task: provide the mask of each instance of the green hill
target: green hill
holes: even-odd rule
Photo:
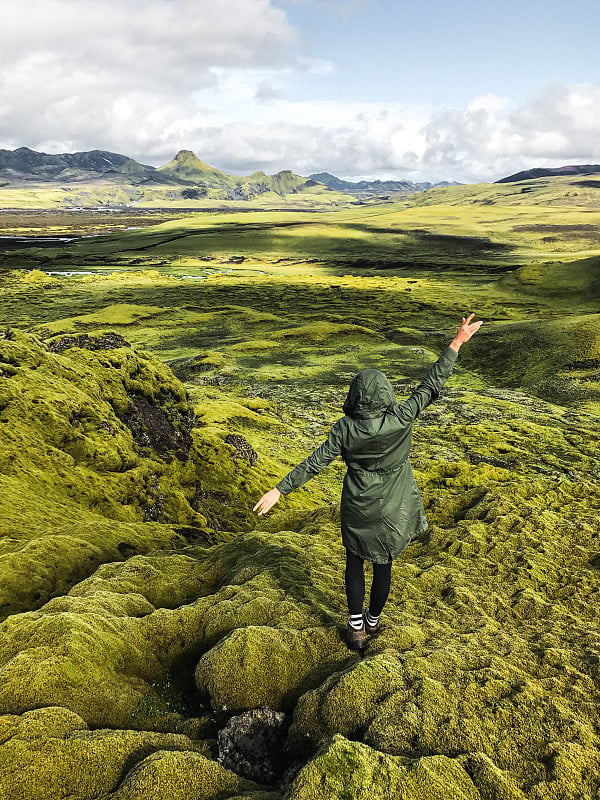
[[[319,188],[323,191],[327,191],[327,187],[297,175],[289,170],[284,170],[270,176],[262,171],[256,172],[246,177],[227,174],[202,162],[191,150],[181,150],[172,161],[157,170],[162,174],[196,186],[200,186],[205,190],[221,188],[228,190],[229,199],[249,199],[270,192],[280,196],[296,193],[305,188]]]
[[[211,167],[200,160],[192,151],[186,150],[180,150],[175,157],[175,158],[162,167],[158,167],[158,172],[164,175],[174,177],[183,182],[188,183],[203,183],[211,185],[226,186],[235,186],[235,179],[231,176],[227,175],[214,167]]]
[[[415,207],[441,204],[448,205],[544,205],[555,206],[564,205],[594,208],[600,207],[600,180],[588,179],[582,176],[573,176],[569,175],[532,178],[520,181],[505,183],[487,183],[435,188],[410,196],[406,202]]]

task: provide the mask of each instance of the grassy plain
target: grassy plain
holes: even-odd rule
[[[600,641],[597,625],[600,476],[600,210],[594,204],[545,204],[550,189],[543,183],[540,206],[517,187],[459,187],[398,202],[319,212],[204,213],[46,248],[6,251],[1,257],[0,430],[4,445],[0,462],[0,610],[6,618],[0,629],[0,730],[0,770],[10,798],[52,800],[58,792],[75,797],[143,800],[152,796],[293,800],[342,798],[595,800],[600,790]],[[385,370],[401,398],[409,394],[448,341],[466,310],[485,320],[479,335],[463,348],[448,387],[415,426],[412,460],[431,526],[397,561],[384,626],[362,659],[343,647],[344,597],[338,507],[344,465],[337,462],[258,522],[250,511],[257,497],[320,442],[340,411],[350,378],[364,366]],[[289,713],[289,760],[297,759],[292,782],[258,786],[237,778],[216,763],[216,737],[229,715],[264,705]],[[87,750],[83,768],[78,748],[84,738]]]
[[[347,208],[332,212],[229,212],[201,213],[106,235],[87,236],[61,246],[6,251],[0,259],[0,268],[8,269],[2,319],[47,332],[89,331],[111,326],[126,333],[135,345],[153,350],[166,360],[193,358],[201,346],[221,354],[227,378],[255,375],[309,383],[322,373],[324,384],[374,361],[382,364],[396,345],[431,347],[449,335],[463,312],[473,309],[486,323],[480,335],[460,360],[474,374],[503,386],[526,389],[547,399],[575,402],[587,410],[599,410],[598,316],[600,239],[600,209],[582,205],[550,205],[522,204],[519,185],[492,185],[484,195],[482,187],[455,187],[423,193],[409,201]],[[541,182],[536,189],[543,201],[552,183],[555,194],[565,193],[563,178]],[[53,272],[52,279],[30,274],[31,284],[14,279],[23,267]],[[140,306],[136,318],[122,317],[123,307]],[[334,326],[326,333],[310,333],[308,326]],[[340,356],[338,342],[354,357]],[[424,205],[432,196],[444,202]],[[347,325],[363,328],[348,334]],[[478,202],[467,201],[469,190]]]
[[[143,208],[186,208],[193,207],[200,209],[239,207],[239,201],[222,199],[222,190],[218,187],[209,190],[206,196],[198,200],[190,200],[182,196],[182,186],[151,184],[140,185],[128,183],[126,179],[119,180],[98,178],[94,180],[71,182],[63,185],[32,181],[16,186],[0,186],[0,209],[51,209],[132,206]],[[345,195],[329,190],[319,185],[313,185],[283,195],[271,190],[252,198],[250,205],[259,209],[288,208],[322,208],[347,205],[349,198]]]

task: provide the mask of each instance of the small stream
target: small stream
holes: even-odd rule
[[[135,274],[135,270],[127,269],[116,269],[106,268],[108,269],[88,270],[39,270],[50,276],[65,277],[69,277],[89,275],[98,275],[105,276],[113,274],[121,274],[128,273]],[[157,270],[161,276],[165,275],[180,280],[186,279],[203,281],[212,275],[219,274],[228,274],[232,272],[232,269],[228,269],[220,270],[212,269],[204,274],[185,274],[181,275],[171,272],[161,270]],[[150,267],[147,269],[154,269]]]

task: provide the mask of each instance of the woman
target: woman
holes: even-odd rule
[[[468,341],[483,322],[470,323],[475,314],[471,314],[463,319],[454,338],[408,400],[398,405],[392,385],[383,373],[374,369],[361,370],[352,381],[343,408],[345,416],[334,423],[326,441],[260,499],[254,508],[261,515],[269,511],[281,497],[300,487],[340,455],[347,466],[341,498],[341,521],[342,541],[346,549],[345,585],[349,612],[347,643],[351,649],[363,650],[366,646],[366,634],[375,634],[390,590],[392,561],[405,550],[411,540],[427,528],[423,504],[408,460],[413,423],[420,412],[436,399],[451,373],[461,345]],[[368,608],[363,618],[363,606],[365,591],[364,560],[373,562],[373,577]]]

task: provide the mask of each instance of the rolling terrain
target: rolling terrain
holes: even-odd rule
[[[0,248],[0,486],[0,797],[10,800],[145,800],[152,797],[254,800],[426,800],[595,800],[600,790],[600,636],[597,625],[600,551],[600,215],[594,187],[575,187],[580,175],[512,183],[436,188],[390,203],[326,211],[201,213],[125,225],[107,216],[85,217],[88,236],[47,246]],[[415,425],[412,461],[431,525],[394,564],[392,593],[379,632],[362,658],[344,647],[345,605],[338,505],[344,466],[338,461],[259,520],[251,512],[257,498],[322,441],[341,408],[351,377],[365,366],[384,370],[402,400],[413,390],[469,310],[485,321],[479,333],[463,348],[448,386]],[[78,215],[55,217],[0,215],[6,235],[78,233]],[[224,749],[225,729],[240,714],[259,739],[278,719],[276,758],[244,752],[242,735]]]

